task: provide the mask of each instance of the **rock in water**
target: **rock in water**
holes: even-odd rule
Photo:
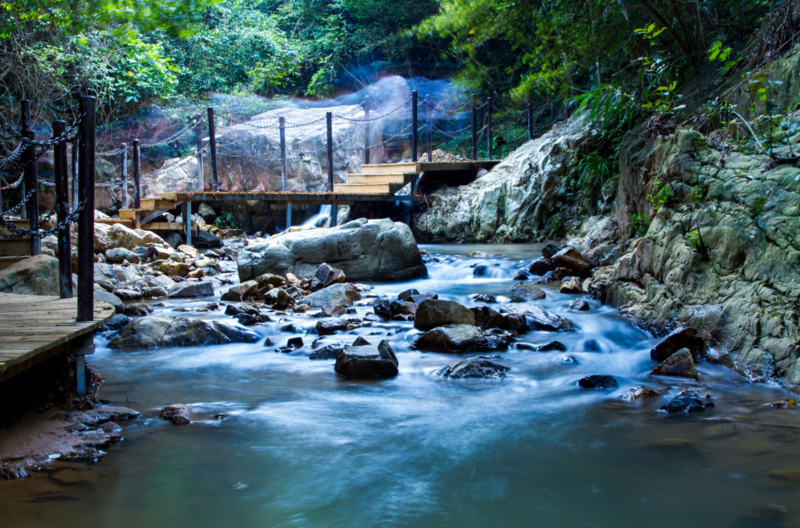
[[[361,297],[357,290],[350,284],[333,284],[304,298],[298,302],[314,307],[320,308],[324,306],[336,304],[347,307],[352,306],[354,302],[361,299]]]
[[[564,332],[569,331],[575,331],[575,327],[572,322],[553,313],[533,305],[528,313],[524,314],[527,327],[531,330],[538,330]]]
[[[212,283],[207,281],[205,282],[188,282],[178,283],[169,290],[168,297],[175,298],[195,298],[215,295]]]
[[[703,398],[696,392],[692,390],[685,390],[678,394],[675,398],[659,409],[660,410],[667,413],[692,412],[699,412],[715,406],[714,402],[710,402]]]
[[[572,278],[562,283],[558,291],[563,294],[574,294],[581,293],[581,281],[576,278]]]
[[[25,259],[10,266],[0,272],[0,293],[6,293],[28,295],[60,295],[60,290],[58,282],[59,277],[58,264],[58,259],[42,254]]]
[[[474,358],[462,361],[452,366],[444,367],[440,372],[441,376],[455,379],[472,378],[495,379],[502,379],[507,377],[506,372],[510,368],[494,363],[488,359],[478,358]]]
[[[336,359],[340,351],[343,349],[344,345],[342,344],[330,344],[315,350],[310,354],[309,359],[312,360],[317,360]]]
[[[590,306],[585,300],[581,299],[574,299],[570,304],[568,310],[573,311],[586,311],[590,310]]]
[[[336,357],[335,372],[348,378],[388,378],[397,376],[399,363],[387,340],[383,340],[376,346],[367,345],[355,347],[351,346],[344,346]]]
[[[392,281],[404,281],[424,276],[427,272],[418,248],[410,229],[405,224],[393,222],[389,219],[373,220],[359,219],[333,228],[305,230],[281,234],[242,249],[238,258],[239,280],[246,281],[265,273],[284,275],[291,273],[300,277],[311,277],[323,262],[342,270],[350,281],[369,280]]]
[[[331,318],[329,319],[322,319],[316,323],[316,328],[320,336],[321,335],[329,335],[333,334],[337,331],[346,329],[348,323],[345,319],[339,318]]]
[[[258,289],[258,283],[254,280],[249,280],[233,286],[221,296],[221,301],[229,301],[240,302],[248,298],[254,297]]]
[[[147,349],[159,347],[200,346],[245,342],[250,343],[258,341],[258,335],[214,321],[208,322],[197,319],[193,319],[160,315],[152,315],[138,319],[127,325],[108,345],[111,349]]]
[[[108,292],[95,290],[93,296],[94,300],[104,302],[109,304],[115,308],[115,312],[118,314],[124,313],[125,308],[124,304],[120,298],[113,294]]]
[[[549,271],[553,271],[555,267],[551,260],[544,257],[541,257],[531,262],[529,268],[529,272],[534,275],[542,276]]]
[[[192,423],[192,422],[189,416],[190,412],[190,407],[185,404],[173,404],[163,408],[160,413],[160,418],[171,421],[175,425],[187,425]]]
[[[345,283],[346,277],[343,271],[332,267],[326,263],[322,263],[319,267],[313,277],[310,289],[315,291],[326,287],[336,283]]]
[[[544,299],[546,296],[544,291],[539,287],[533,284],[525,283],[517,283],[509,289],[509,293],[516,298],[523,301],[531,301]]]
[[[693,357],[698,360],[705,352],[705,344],[702,338],[699,337],[693,328],[687,327],[674,332],[667,337],[650,351],[650,358],[660,363],[666,360],[672,355],[682,349],[688,349]]]
[[[420,303],[417,309],[414,325],[417,329],[424,331],[430,330],[439,326],[448,325],[475,325],[475,316],[472,311],[460,304],[454,301],[429,299]]]
[[[662,394],[648,387],[644,386],[635,386],[630,389],[624,393],[621,397],[622,400],[632,401],[644,399],[654,397],[658,397],[662,396]]]
[[[603,375],[591,375],[583,378],[578,381],[580,387],[588,389],[596,389],[617,388],[618,386],[616,379],[611,376]]]
[[[480,329],[472,325],[464,324],[452,324],[454,325],[440,326],[429,331],[424,334],[414,343],[414,347],[424,352],[435,352],[456,353],[473,351],[486,349],[488,343],[486,338],[483,334]]]
[[[583,277],[587,276],[591,274],[592,267],[577,250],[570,246],[567,246],[556,253],[552,258],[553,263],[557,268],[560,267],[566,268]]]
[[[698,379],[698,374],[696,370],[692,355],[689,349],[684,348],[676,352],[670,356],[655,368],[649,375],[658,375],[680,377]]]

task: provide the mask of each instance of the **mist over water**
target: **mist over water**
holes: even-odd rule
[[[317,320],[293,315],[252,329],[263,337],[258,343],[131,352],[109,351],[106,336],[95,339],[98,350],[91,362],[107,379],[100,396],[143,411],[144,418],[125,426],[125,440],[98,464],[88,468],[81,484],[63,485],[43,476],[0,486],[0,522],[4,526],[216,527],[221,526],[370,526],[475,527],[492,526],[617,527],[798,526],[798,484],[770,477],[771,470],[790,471],[800,436],[794,411],[765,408],[762,403],[792,396],[779,388],[749,384],[728,369],[700,363],[701,382],[650,377],[649,349],[658,341],[617,315],[615,310],[590,300],[591,311],[576,313],[566,310],[574,295],[564,295],[548,284],[546,299],[536,304],[573,321],[579,330],[573,333],[530,332],[516,341],[538,344],[558,339],[568,351],[534,352],[513,347],[492,360],[510,368],[508,380],[444,380],[432,374],[441,366],[456,364],[461,356],[411,351],[408,338],[418,333],[409,322],[378,322],[350,333],[326,337],[319,343],[352,342],[358,334],[374,344],[386,338],[398,356],[401,374],[392,380],[350,381],[335,376],[332,361],[309,361],[313,334],[303,335],[306,347],[287,355],[273,351],[296,335],[286,325],[310,332]],[[421,246],[439,261],[428,264],[429,278],[400,284],[377,284],[370,294],[394,296],[411,287],[472,306],[474,293],[497,295],[496,309],[509,306],[506,294],[517,271],[539,253],[540,246],[458,246]],[[669,416],[656,410],[686,386],[709,392],[718,406],[700,415]],[[180,428],[155,418],[161,406],[179,402],[193,405],[195,424]],[[618,391],[587,391],[576,386],[577,379],[590,374],[611,374],[620,382]],[[635,404],[618,399],[629,388],[643,383],[666,395]],[[208,318],[208,313],[176,312],[177,308],[204,305],[207,301],[168,301],[160,313]],[[211,419],[218,411],[231,414],[221,422]],[[232,325],[232,319],[218,312],[213,316]],[[373,309],[357,307],[360,318]],[[478,250],[489,256],[467,256]]]

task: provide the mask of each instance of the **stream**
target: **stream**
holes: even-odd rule
[[[39,474],[22,481],[0,483],[0,526],[16,527],[366,527],[407,526],[424,527],[542,526],[553,527],[767,527],[800,526],[800,410],[765,407],[767,402],[795,397],[779,387],[751,384],[725,367],[699,362],[700,382],[675,378],[650,378],[650,348],[659,341],[618,315],[616,310],[589,299],[590,312],[571,312],[566,309],[575,295],[560,294],[555,284],[543,286],[548,296],[537,304],[575,322],[577,333],[529,332],[516,340],[539,345],[558,338],[568,351],[536,352],[512,347],[492,360],[511,369],[504,380],[447,380],[433,375],[438,368],[458,362],[460,356],[411,351],[408,338],[418,333],[411,322],[387,321],[325,338],[319,343],[352,342],[358,334],[372,343],[387,339],[399,358],[399,376],[382,381],[349,381],[334,374],[333,360],[309,361],[314,335],[302,336],[306,346],[288,355],[274,352],[293,335],[286,325],[312,330],[317,319],[295,313],[252,329],[263,337],[258,343],[127,352],[107,349],[110,334],[96,336],[97,352],[89,361],[106,378],[100,397],[142,411],[142,418],[123,424],[125,441],[108,449],[108,455],[95,465],[59,463],[70,471],[70,479]],[[541,245],[422,245],[433,258],[427,279],[398,284],[377,284],[369,294],[394,296],[411,287],[474,307],[473,294],[497,295],[496,310],[504,305],[515,274],[540,254]],[[702,413],[668,415],[657,410],[684,387],[711,394],[716,406]],[[172,403],[192,404],[194,424],[180,428],[157,418],[159,408]],[[158,313],[234,321],[220,310],[214,313],[175,312],[179,308],[204,306],[209,300],[166,300]],[[591,374],[611,374],[620,382],[617,390],[584,390],[576,380]],[[629,403],[619,397],[634,385],[647,385],[665,396]],[[369,306],[356,306],[360,318],[373,311]],[[219,411],[231,415],[221,421],[212,418]],[[486,252],[488,257],[467,257],[473,251]]]

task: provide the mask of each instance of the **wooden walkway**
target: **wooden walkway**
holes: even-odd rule
[[[111,319],[115,312],[114,308],[106,303],[94,301],[94,322],[77,322],[77,298],[64,299],[54,296],[21,295],[0,293],[0,382],[58,354],[72,350],[85,344],[91,337],[96,328]],[[85,353],[86,349],[78,351]]]

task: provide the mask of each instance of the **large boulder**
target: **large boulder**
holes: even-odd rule
[[[349,280],[403,281],[423,277],[427,271],[410,229],[405,224],[393,222],[389,219],[374,220],[358,219],[330,229],[310,229],[286,232],[244,248],[238,256],[238,273],[241,281],[253,279],[265,272],[285,276],[288,272],[300,277],[312,277],[322,263],[326,263],[343,271]]]
[[[539,287],[533,284],[520,282],[516,284],[509,289],[509,293],[515,298],[522,301],[531,301],[544,299],[546,296],[544,291]]]
[[[399,362],[388,342],[384,340],[377,345],[346,346],[337,354],[334,371],[348,378],[389,378],[397,375]]]
[[[689,350],[694,359],[699,359],[705,352],[705,342],[697,334],[695,329],[688,327],[673,332],[653,348],[650,352],[651,359],[660,362],[664,362],[671,356],[680,350],[685,348]]]
[[[160,315],[151,315],[134,321],[127,325],[108,345],[110,349],[148,349],[160,347],[201,346],[225,344],[239,342],[253,343],[259,339],[258,335],[214,321],[209,322],[198,319],[193,319]]]
[[[571,270],[581,276],[586,276],[591,273],[592,265],[586,261],[582,255],[574,248],[570,246],[567,246],[556,253],[552,258],[553,264],[557,267],[562,267]]]
[[[354,302],[361,299],[361,297],[357,290],[351,284],[334,284],[303,298],[299,303],[307,304],[312,307],[321,307],[331,305],[352,306]]]
[[[58,259],[42,254],[25,259],[10,266],[4,270],[0,271],[0,293],[5,293],[29,295],[60,295],[59,280]]]
[[[105,302],[109,304],[115,308],[115,313],[121,314],[125,311],[125,306],[121,299],[116,295],[112,293],[104,291],[98,290],[93,291],[93,297],[95,301],[100,301]]]
[[[454,324],[435,328],[421,335],[418,340],[414,343],[414,347],[423,352],[461,353],[486,349],[488,342],[482,331],[477,327],[467,324]]]
[[[485,358],[472,358],[460,362],[452,366],[445,367],[439,371],[440,376],[455,379],[474,378],[491,379],[502,379],[507,377],[506,372],[509,368],[495,363]]]
[[[689,349],[684,348],[676,352],[670,356],[655,368],[649,375],[658,375],[680,377],[698,379],[698,374],[696,370],[692,355]]]
[[[168,297],[175,298],[193,298],[209,296],[214,296],[214,291],[213,284],[207,281],[199,282],[189,282],[176,283],[168,292]]]
[[[525,319],[528,329],[533,330],[562,332],[571,331],[575,331],[575,326],[571,321],[547,310],[542,309],[537,306],[533,306],[525,315]]]
[[[416,328],[423,331],[427,331],[440,326],[447,325],[475,325],[475,316],[472,311],[460,304],[454,301],[428,299],[420,303],[417,308],[415,320],[414,324]]]

